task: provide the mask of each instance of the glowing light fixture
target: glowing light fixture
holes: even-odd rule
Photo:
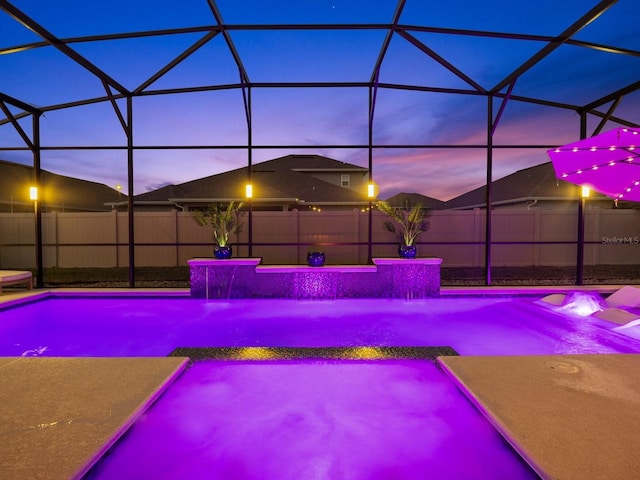
[[[368,198],[375,198],[375,184],[371,182],[367,186],[367,194]]]
[[[356,347],[349,350],[349,358],[364,359],[379,359],[387,357],[385,354],[380,348],[368,346],[369,347]]]
[[[241,348],[237,353],[236,358],[242,360],[257,360],[275,358],[277,355],[275,351],[269,348],[265,347],[247,347],[245,348]]]
[[[38,187],[34,186],[31,186],[29,189],[29,197],[31,201],[37,201],[38,199]]]
[[[251,198],[253,197],[253,188],[252,184],[246,184],[245,189],[245,197],[250,199]]]
[[[590,195],[590,188],[586,186],[582,186],[582,189],[581,194],[582,198],[588,198]]]

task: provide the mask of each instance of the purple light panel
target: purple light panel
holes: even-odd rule
[[[640,128],[625,128],[616,129],[576,142],[564,146],[549,150],[548,154],[552,161],[558,178],[579,185],[587,187],[618,200],[640,201],[640,148]]]

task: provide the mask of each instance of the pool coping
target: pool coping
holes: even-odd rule
[[[367,360],[383,360],[404,359],[427,360],[435,362],[438,357],[445,356],[459,356],[459,353],[449,346],[387,346],[371,345],[369,346],[336,346],[312,347],[177,347],[170,353],[169,357],[189,358],[192,362],[218,360],[253,361],[294,360],[329,360],[333,359],[362,361]]]
[[[139,288],[48,288],[28,290],[4,291],[0,298],[0,310],[48,298],[67,297],[113,297],[146,298],[191,298],[190,288]],[[433,300],[439,298],[464,297],[525,296],[543,296],[555,293],[562,293],[583,291],[604,294],[611,294],[625,285],[607,284],[603,285],[593,285],[577,286],[573,285],[551,286],[503,286],[441,287],[440,296],[435,298],[407,300],[398,299],[402,301],[418,301]],[[318,301],[341,301],[349,299],[323,299]],[[214,299],[209,299],[205,301],[222,301]],[[257,300],[270,300],[262,298]],[[224,301],[234,301],[226,299]]]
[[[0,418],[11,432],[0,447],[4,461],[0,463],[0,477],[5,478],[39,478],[80,480],[170,386],[188,366],[189,359],[177,357],[1,357],[3,395],[3,411]]]
[[[574,478],[579,479],[587,478],[595,480],[633,478],[640,467],[640,461],[633,449],[621,447],[634,443],[638,414],[634,387],[637,383],[635,373],[640,365],[640,354],[583,354],[480,356],[440,356],[437,361],[439,366],[523,459],[544,479]]]

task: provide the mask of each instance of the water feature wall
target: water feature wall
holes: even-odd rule
[[[203,258],[188,260],[190,268],[191,295],[196,298],[226,299],[235,298],[318,298],[323,299],[346,298],[418,298],[437,297],[440,293],[440,267],[442,260],[438,258],[419,258],[415,259],[383,258],[373,259],[374,265],[336,265],[317,267],[294,265],[260,266],[260,258],[246,258],[222,260]]]

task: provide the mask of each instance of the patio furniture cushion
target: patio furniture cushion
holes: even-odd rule
[[[2,286],[25,284],[27,289],[30,290],[33,288],[33,284],[32,273],[29,271],[1,270],[0,271],[0,295],[2,292]]]
[[[608,296],[605,300],[609,307],[634,308],[640,307],[640,287],[627,285],[619,289],[615,292]]]

